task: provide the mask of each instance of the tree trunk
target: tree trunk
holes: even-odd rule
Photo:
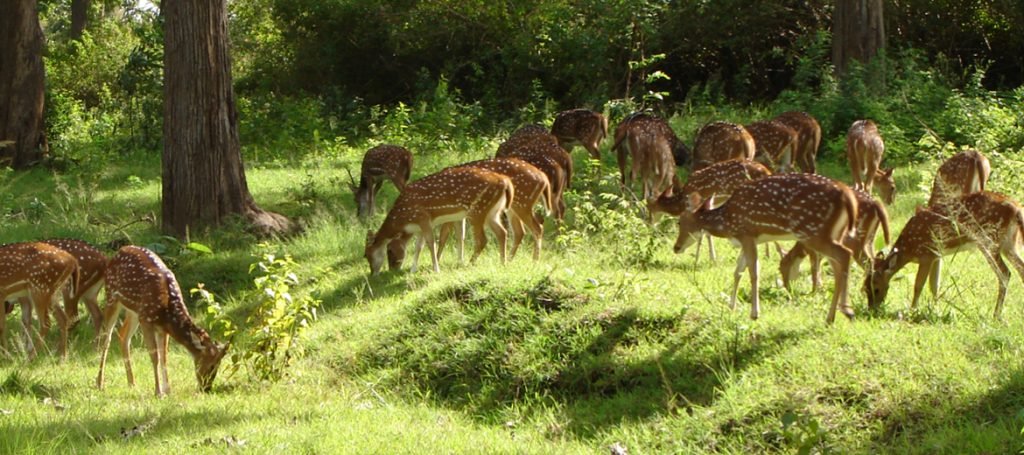
[[[70,37],[74,40],[80,40],[88,22],[88,12],[91,4],[91,0],[71,0],[71,16]]]
[[[883,0],[836,0],[836,6],[833,15],[833,63],[839,76],[844,74],[850,61],[855,60],[865,64],[885,47],[885,36],[883,6]]]
[[[43,118],[45,72],[42,57],[44,38],[39,21],[37,0],[0,0],[0,57],[0,166],[10,166],[16,169],[23,169],[41,161],[46,150],[46,142]]]
[[[182,239],[190,229],[219,225],[233,215],[240,216],[252,224],[258,234],[267,236],[292,230],[292,223],[283,216],[264,211],[257,206],[248,190],[241,157],[236,106],[232,84],[227,25],[226,0],[165,0],[161,3],[165,30],[164,77],[164,133],[162,189],[162,229]]]

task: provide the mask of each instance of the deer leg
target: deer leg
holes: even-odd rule
[[[819,292],[821,288],[821,256],[815,252],[811,251],[809,257],[811,268],[812,288],[812,292]]]
[[[544,227],[542,221],[540,224],[533,216],[532,209],[529,217],[520,217],[521,221],[525,223],[526,227],[530,230],[534,238],[533,260],[539,260],[542,247]],[[522,233],[521,236],[526,234]]]
[[[509,256],[510,260],[514,258],[517,251],[525,235],[524,222],[528,223],[533,220],[531,216],[522,216],[514,210],[509,212],[509,222],[512,232],[512,244]]]
[[[754,320],[758,319],[760,310],[759,303],[759,264],[757,252],[757,244],[751,239],[744,239],[740,241],[742,250],[741,253],[745,258],[746,265],[749,273],[751,284],[751,307],[750,318]]]
[[[495,234],[501,258],[502,264],[505,264],[507,260],[506,254],[507,240],[507,231],[501,222],[501,210],[496,210],[494,214],[488,218],[488,225],[492,232]],[[520,233],[519,238],[523,236],[521,223],[517,223],[519,226]]]
[[[161,383],[160,363],[161,365],[160,350],[157,341],[157,337],[154,326],[150,324],[145,324],[142,328],[144,343],[150,356],[153,369],[155,385],[155,392],[156,396],[160,397],[164,396],[164,388]]]
[[[23,331],[27,356],[30,359],[34,358],[36,353],[33,338],[32,319],[33,303],[30,297],[22,297],[18,299],[22,309],[22,321]]]
[[[161,390],[163,395],[170,394],[170,388],[167,365],[169,333],[158,326],[154,326],[160,370],[161,382]]]
[[[704,235],[707,237],[708,243],[708,247],[711,263],[717,263],[717,257],[714,246],[713,237],[709,234],[705,233]]]
[[[58,352],[62,361],[66,361],[67,355],[68,334],[71,318],[58,304],[57,301],[59,294],[55,293],[50,296],[51,308],[54,308],[54,314],[57,320],[60,335],[58,347]]]
[[[489,224],[490,220],[471,220],[471,225],[474,237],[474,243],[475,243],[473,255],[471,256],[470,263],[474,263],[477,258],[482,252],[485,247],[487,241],[484,229],[485,222]]]
[[[440,227],[438,238],[438,259],[440,260],[447,242],[452,230],[454,229],[454,222],[447,223],[443,223]]]
[[[119,340],[127,381],[130,386],[134,387],[135,383],[131,358],[131,342],[133,337],[139,326],[139,321],[137,313],[126,309],[126,315],[118,333]]]
[[[592,159],[600,161],[601,158],[599,149],[597,146],[596,142],[586,142],[582,144],[588,151]]]
[[[913,309],[917,306],[921,292],[926,282],[932,274],[932,272],[936,258],[928,257],[920,260],[915,280],[911,305],[911,309]],[[933,284],[933,287],[937,289],[938,286]]]
[[[999,251],[987,252],[984,255],[993,268],[999,282],[999,287],[996,306],[993,317],[997,319],[1001,319],[1001,313],[1007,291],[1010,274],[1010,270],[1000,256]]]
[[[418,261],[425,239],[424,234],[422,231],[417,237],[416,244],[414,250],[413,261],[410,270],[411,273],[415,273],[418,267]]]
[[[113,327],[117,320],[121,308],[121,304],[108,297],[108,305],[103,311],[101,325],[101,329],[98,335],[98,346],[100,353],[100,366],[98,375],[96,381],[97,388],[104,389],[104,370],[110,343],[112,335]]]
[[[101,287],[101,283],[97,283],[82,296],[87,310],[90,315],[94,329],[94,333],[98,336],[102,328],[102,319],[103,317],[98,302],[98,295]]]
[[[736,267],[734,271],[734,280],[729,305],[731,310],[735,310],[737,300],[738,288],[741,277],[743,272],[746,268],[746,255],[741,252],[737,258]]]
[[[459,263],[461,264],[465,262],[464,253],[465,248],[466,228],[466,219],[462,219],[458,224],[459,230],[459,240],[457,246],[459,257]]]
[[[432,261],[433,269],[435,273],[440,273],[439,262],[437,251],[437,245],[429,220],[425,221],[421,222],[421,241],[428,243],[430,250]]]
[[[850,320],[855,315],[849,305],[848,286],[850,262],[852,255],[851,251],[841,244],[834,240],[816,240],[812,239],[806,244],[814,251],[829,258],[834,274],[835,283],[832,301],[826,319],[826,324],[833,324],[837,310],[845,315]]]

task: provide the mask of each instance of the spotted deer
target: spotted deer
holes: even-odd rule
[[[31,358],[36,352],[31,331],[31,316],[33,307],[39,316],[42,335],[44,325],[48,327],[49,322],[45,320],[52,306],[60,329],[59,352],[63,360],[66,356],[68,321],[64,312],[57,304],[57,299],[65,294],[67,288],[74,289],[79,281],[78,263],[72,255],[57,247],[39,242],[12,243],[0,247],[0,302],[21,301],[23,325],[26,351]],[[6,346],[5,327],[6,317],[0,317],[0,345]],[[5,304],[5,314],[8,309]]]
[[[851,170],[855,189],[861,189],[870,194],[873,186],[877,184],[883,200],[886,204],[893,204],[895,185],[892,177],[893,169],[884,169],[880,167],[884,152],[884,143],[875,123],[870,120],[858,120],[853,123],[847,132],[846,151]]]
[[[851,190],[843,184],[812,174],[777,174],[740,186],[724,204],[717,208],[711,208],[707,201],[701,204],[701,195],[692,192],[690,205],[698,209],[684,212],[679,219],[679,235],[674,248],[678,254],[695,242],[701,232],[728,239],[739,244],[742,250],[737,260],[730,303],[730,308],[735,308],[739,282],[744,268],[749,271],[751,286],[751,319],[759,318],[759,269],[757,244],[768,241],[795,239],[806,247],[829,258],[835,274],[835,285],[832,302],[826,320],[829,325],[834,321],[837,309],[850,318],[854,317],[848,301],[848,277],[851,252],[841,242],[854,227],[857,216],[857,201]]]
[[[864,286],[870,308],[878,309],[885,299],[893,276],[911,262],[918,264],[911,305],[915,309],[924,286],[928,281],[933,299],[937,299],[943,255],[973,246],[981,250],[997,278],[999,285],[994,317],[1000,317],[1011,273],[1002,258],[1008,259],[1024,282],[1024,263],[1019,254],[1024,232],[1024,212],[1018,203],[1004,195],[987,191],[982,191],[964,195],[947,204],[920,209],[906,224],[889,253],[874,260],[872,273],[866,278]]]
[[[363,219],[371,215],[375,209],[375,199],[385,179],[390,180],[399,192],[403,190],[409,180],[413,163],[413,157],[410,151],[401,146],[384,144],[376,146],[367,151],[364,156],[361,167],[360,179],[358,185],[349,171],[350,186],[355,198],[358,216]]]
[[[982,153],[975,150],[967,150],[956,154],[945,161],[939,168],[934,180],[932,192],[927,206],[934,206],[950,202],[963,195],[984,190],[991,172],[991,167],[988,159]]]
[[[107,304],[103,311],[100,345],[100,364],[96,382],[98,389],[105,387],[104,371],[113,329],[123,308],[127,314],[119,332],[119,336],[128,385],[135,386],[130,354],[131,339],[138,328],[142,329],[144,343],[149,353],[153,368],[156,396],[164,396],[170,392],[167,367],[169,338],[184,346],[192,357],[199,389],[204,392],[210,391],[221,361],[228,350],[228,346],[214,342],[205,330],[195,325],[185,305],[180,287],[174,274],[156,254],[149,250],[138,246],[123,246],[109,262],[105,272]]]
[[[690,175],[685,185],[681,185],[677,179],[671,188],[666,190],[656,198],[648,200],[647,207],[653,222],[657,221],[661,213],[666,213],[674,217],[680,216],[684,211],[696,209],[688,206],[689,201],[688,195],[695,193],[700,194],[702,198],[709,198],[710,207],[716,207],[726,200],[740,185],[771,175],[771,170],[756,161],[736,159],[717,163],[695,172]],[[708,249],[711,260],[716,261],[716,254],[713,241],[710,236],[706,236],[708,241]],[[698,242],[697,251],[699,256],[700,243]]]
[[[79,268],[79,278],[78,285],[73,288],[69,287],[65,288],[64,301],[64,311],[68,318],[69,323],[73,327],[78,321],[78,302],[84,302],[96,333],[99,334],[102,323],[102,316],[99,305],[98,297],[104,283],[104,272],[109,258],[100,250],[84,241],[73,239],[49,239],[42,242],[59,248],[69,253],[76,258]]]
[[[573,109],[558,113],[551,127],[551,134],[557,138],[558,144],[569,153],[575,145],[580,145],[588,151],[592,159],[601,160],[599,146],[608,133],[608,120],[603,114],[586,109]]]
[[[796,150],[793,157],[793,162],[802,172],[815,173],[817,152],[821,141],[821,128],[819,122],[808,113],[799,111],[789,111],[778,115],[773,119],[795,130],[798,135]]]
[[[638,112],[624,118],[615,129],[613,150],[616,154],[616,158],[620,173],[621,184],[628,189],[639,173],[649,188],[656,182],[665,186],[673,180],[675,170],[674,167],[688,162],[690,158],[690,151],[671,128],[666,120],[645,112]],[[628,159],[632,161],[630,173],[625,171]],[[657,194],[661,191],[655,191],[651,194]],[[645,175],[651,179],[644,179]]]
[[[549,214],[552,210],[551,202],[552,198],[550,184],[546,175],[534,166],[520,159],[507,157],[470,162],[458,167],[473,167],[487,170],[501,174],[510,178],[515,189],[515,197],[512,201],[508,214],[513,233],[513,239],[509,259],[514,258],[520,244],[525,235],[524,225],[532,233],[534,240],[533,260],[539,259],[543,241],[543,218],[534,212],[534,208],[543,198],[545,211]],[[454,223],[447,223],[442,226],[439,237],[438,254],[440,256]],[[463,251],[464,227],[460,232],[458,247],[461,262]]]
[[[564,200],[564,193],[568,188],[571,182],[573,171],[573,162],[571,156],[559,146],[556,138],[538,125],[526,125],[515,132],[504,142],[500,145],[496,154],[496,158],[509,157],[520,159],[536,167],[547,176],[551,187],[553,215],[556,220],[560,221],[564,218],[566,207]]]
[[[741,125],[722,121],[716,121],[703,126],[697,134],[695,141],[691,169],[695,172],[716,163],[733,159],[754,160],[756,149],[754,140],[750,133]]]
[[[875,254],[874,244],[877,231],[881,227],[886,246],[891,242],[889,218],[885,206],[860,189],[852,191],[857,199],[858,211],[855,232],[843,239],[843,245],[850,249],[853,255],[852,260],[869,273]],[[820,289],[820,261],[818,255],[798,243],[781,259],[779,267],[784,287],[790,291],[793,280],[797,277],[800,263],[809,254],[811,258],[812,283],[814,292]]]
[[[434,272],[439,272],[437,246],[433,233],[433,227],[446,223],[468,219],[473,230],[476,246],[471,261],[475,260],[485,247],[484,226],[488,226],[497,238],[502,262],[506,260],[505,251],[507,230],[501,225],[500,214],[509,208],[514,199],[514,189],[511,179],[503,175],[483,169],[471,167],[457,167],[443,170],[410,183],[400,195],[386,217],[380,229],[368,232],[365,255],[369,263],[372,276],[378,274],[384,262],[389,244],[398,239],[414,234],[418,235],[411,271],[417,270],[418,258],[424,242],[429,245]]]
[[[777,120],[765,120],[751,123],[744,126],[754,139],[755,147],[755,160],[767,166],[777,172],[789,172],[792,168],[792,163],[796,154],[799,141],[799,135],[796,130]]]

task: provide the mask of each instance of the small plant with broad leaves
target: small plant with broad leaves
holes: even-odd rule
[[[305,330],[316,320],[321,301],[308,296],[294,297],[291,291],[301,283],[294,271],[298,264],[288,255],[280,256],[268,251],[269,245],[261,244],[263,251],[260,260],[250,266],[250,274],[255,275],[253,283],[261,301],[247,319],[247,349],[238,351],[236,362],[244,365],[251,375],[261,380],[277,381],[285,377],[292,362],[304,354],[303,346],[299,341]]]
[[[804,455],[824,453],[830,453],[831,451],[826,443],[827,432],[821,426],[817,420],[810,416],[787,411],[781,418],[782,426],[782,433],[787,443],[796,448],[798,454]]]

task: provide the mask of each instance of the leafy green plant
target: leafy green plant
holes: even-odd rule
[[[250,274],[254,274],[253,283],[260,301],[247,320],[245,347],[237,349],[232,357],[234,368],[244,366],[250,375],[260,380],[277,381],[285,377],[293,361],[304,355],[304,347],[299,340],[310,324],[316,320],[321,301],[308,296],[296,297],[291,292],[300,282],[295,272],[298,264],[287,254],[282,257],[268,251],[269,244],[261,244],[262,253],[259,260],[250,266]],[[232,328],[221,317],[221,327]]]

